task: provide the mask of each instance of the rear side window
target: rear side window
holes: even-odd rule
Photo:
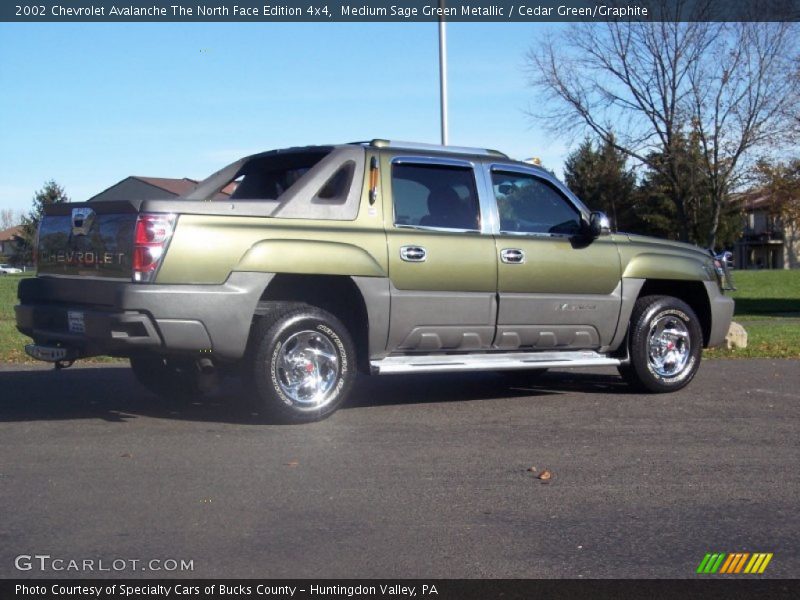
[[[442,165],[403,163],[395,163],[392,169],[392,194],[394,202],[394,222],[396,226],[411,226],[476,231],[480,229],[480,212],[473,170],[469,167]]]
[[[315,202],[322,202],[334,204],[346,202],[355,170],[355,165],[354,161],[347,161],[334,173],[317,193],[314,199]]]

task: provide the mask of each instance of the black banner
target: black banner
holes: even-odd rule
[[[0,580],[0,600],[44,599],[75,600],[98,599],[147,598],[155,600],[192,598],[242,600],[318,600],[336,598],[357,598],[363,600],[397,600],[409,598],[444,600],[471,600],[574,599],[578,598],[609,599],[627,598],[672,599],[702,598],[706,600],[733,600],[754,598],[776,600],[800,598],[800,580],[758,580],[732,577],[727,579],[715,578],[688,580],[443,580],[439,579],[379,580],[106,580]]]
[[[444,20],[466,22],[490,22],[642,21],[800,21],[800,0],[554,0],[355,0],[351,2],[339,0],[239,0],[235,3],[206,0],[122,0],[118,2],[98,0],[50,0],[43,2],[13,2],[0,4],[0,20],[12,22],[334,22],[412,22]]]

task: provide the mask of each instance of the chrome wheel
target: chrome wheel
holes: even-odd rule
[[[667,314],[656,317],[651,324],[647,340],[647,349],[649,365],[654,372],[661,377],[666,378],[674,377],[683,371],[690,359],[692,350],[690,333],[684,321],[675,315]]]
[[[334,396],[331,392],[337,384],[340,362],[335,346],[329,338],[316,331],[304,330],[291,335],[280,347],[275,366],[277,382],[283,394],[297,404],[304,407],[317,409],[327,404]]]

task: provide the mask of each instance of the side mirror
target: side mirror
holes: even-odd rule
[[[610,233],[610,222],[607,216],[602,212],[592,212],[590,217],[589,230],[593,238],[599,237]]]

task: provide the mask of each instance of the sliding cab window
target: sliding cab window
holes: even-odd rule
[[[547,181],[532,175],[510,172],[492,171],[492,186],[497,201],[500,221],[500,231],[504,233],[538,234],[547,235],[575,235],[581,231],[580,213],[560,191]]]
[[[425,164],[397,163],[392,166],[392,194],[394,202],[394,222],[396,227],[413,227],[475,231],[480,231],[480,212],[474,174],[471,167]]]

